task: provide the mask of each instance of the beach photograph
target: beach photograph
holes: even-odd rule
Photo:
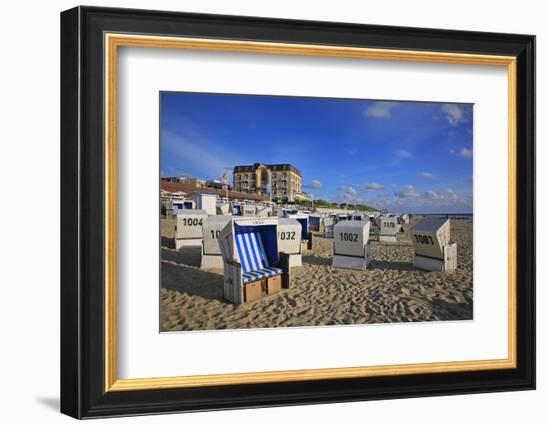
[[[160,332],[201,331],[473,320],[473,105],[460,103],[182,92],[160,92],[160,174],[159,178],[160,256]]]

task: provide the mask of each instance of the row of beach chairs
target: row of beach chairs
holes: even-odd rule
[[[224,268],[224,298],[236,304],[252,301],[291,286],[291,269],[302,265],[302,254],[307,249],[312,247],[312,237],[306,226],[296,218],[212,216],[204,215],[196,210],[192,213],[178,216],[176,236],[176,248],[196,245],[202,247],[202,257],[201,268]],[[439,271],[447,271],[456,269],[456,245],[450,242],[450,221],[439,219],[424,219],[411,228],[409,232],[415,251],[414,266],[424,270]],[[332,265],[336,267],[360,270],[365,270],[372,259],[371,244],[369,237],[371,222],[350,220],[337,223],[333,227],[333,254]],[[188,236],[178,241],[178,236]]]

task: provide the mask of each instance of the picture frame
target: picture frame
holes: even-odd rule
[[[83,418],[321,403],[535,389],[535,36],[523,35],[365,25],[91,7],[77,7],[61,13],[61,381],[61,412],[76,418]],[[508,188],[508,357],[504,359],[444,362],[435,364],[414,363],[388,366],[351,367],[207,375],[121,379],[117,378],[117,182],[117,74],[117,51],[122,46],[130,46],[281,55],[384,60],[403,62],[494,65],[507,68],[508,78],[508,180],[498,183]]]

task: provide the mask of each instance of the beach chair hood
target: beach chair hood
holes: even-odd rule
[[[410,230],[411,239],[413,243],[416,255],[437,259],[444,259],[444,247],[451,243],[450,236],[450,219],[432,218],[425,218],[414,225]]]

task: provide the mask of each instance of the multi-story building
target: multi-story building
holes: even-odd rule
[[[302,192],[302,176],[299,170],[290,164],[270,164],[256,163],[252,165],[235,166],[233,174],[233,184],[235,191],[254,194],[271,195],[272,202],[278,202],[282,203],[291,202],[295,202],[302,199],[310,199],[307,195]]]

